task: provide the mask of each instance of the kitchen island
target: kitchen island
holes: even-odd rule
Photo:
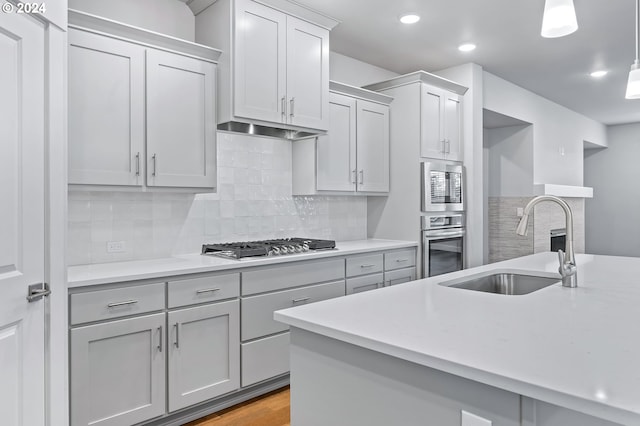
[[[491,271],[529,272],[549,276],[557,275],[558,262],[556,253],[542,253],[360,294],[275,312],[275,319],[291,325],[291,407],[292,425],[459,425],[592,426],[640,424],[640,259],[578,254],[578,288],[564,288],[558,283],[526,295],[509,296],[448,287],[440,283]]]

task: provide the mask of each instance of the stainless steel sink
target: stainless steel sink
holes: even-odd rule
[[[560,282],[562,277],[546,276],[542,276],[510,272],[495,272],[488,275],[473,276],[440,283],[440,285],[457,288],[506,295],[522,295],[531,293],[546,287]]]

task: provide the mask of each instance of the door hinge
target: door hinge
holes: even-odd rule
[[[26,298],[29,303],[34,302],[39,300],[46,296],[50,295],[51,291],[47,283],[36,283],[38,284],[33,284],[28,287],[28,294]]]

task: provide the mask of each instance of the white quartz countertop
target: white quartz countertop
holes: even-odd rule
[[[417,246],[417,242],[376,239],[363,240],[336,242],[336,249],[279,256],[246,258],[241,260],[227,259],[215,256],[204,256],[200,254],[190,254],[160,259],[119,262],[87,265],[72,266],[68,268],[68,288],[95,285],[175,276],[195,273],[212,272],[276,264],[341,256],[378,251],[390,250]]]
[[[541,272],[557,276],[558,261],[555,253],[542,253],[481,267],[275,312],[275,319],[293,326],[550,403],[623,424],[640,424],[640,258],[577,255],[579,288],[563,288],[560,282],[527,295],[509,296],[445,287],[440,282],[491,270]]]

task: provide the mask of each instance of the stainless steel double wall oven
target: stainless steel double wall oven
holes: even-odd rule
[[[464,169],[461,163],[435,160],[426,160],[421,162],[422,254],[422,277],[429,277],[464,269],[465,224],[464,203]]]

